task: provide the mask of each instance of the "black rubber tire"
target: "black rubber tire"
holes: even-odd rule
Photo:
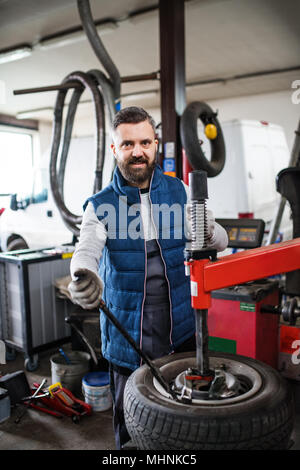
[[[182,145],[185,150],[188,161],[194,170],[202,170],[206,171],[208,177],[213,177],[218,175],[222,170],[225,164],[225,158],[226,154],[224,138],[220,124],[209,105],[203,102],[192,102],[187,106],[182,115],[180,121],[180,133]],[[197,126],[198,117],[205,124],[206,118],[210,118],[210,122],[216,125],[217,131],[217,138],[210,140],[211,152],[211,159],[210,161],[205,157],[198,139]]]
[[[152,374],[147,366],[143,366],[136,370],[129,378],[126,385],[124,395],[124,415],[127,428],[132,440],[139,450],[232,450],[249,449],[253,450],[282,449],[287,449],[289,445],[294,422],[294,409],[293,394],[285,380],[276,370],[261,362],[241,356],[221,353],[213,353],[209,355],[238,361],[242,368],[244,364],[254,369],[262,379],[262,384],[260,388],[255,394],[240,402],[227,404],[215,406],[183,404],[163,397],[154,386]],[[194,353],[183,353],[164,357],[154,362],[160,367],[165,364],[189,357],[194,358]]]
[[[10,241],[7,246],[7,251],[13,251],[17,250],[28,249],[28,246],[24,239],[21,238],[21,236]]]

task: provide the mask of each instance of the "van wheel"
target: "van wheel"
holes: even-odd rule
[[[7,251],[13,251],[17,250],[28,249],[29,248],[27,244],[23,238],[19,237],[10,241],[7,246]]]
[[[147,450],[256,450],[287,449],[290,443],[290,438],[293,428],[294,414],[293,395],[285,380],[276,370],[261,362],[253,359],[231,354],[210,353],[210,364],[213,369],[225,364],[227,370],[238,376],[242,386],[237,396],[217,399],[196,399],[188,403],[171,399],[153,377],[149,368],[145,365],[134,371],[127,381],[124,394],[124,413],[127,430],[133,442],[138,449]],[[192,352],[168,356],[154,361],[169,384],[190,367],[195,367],[196,361]]]

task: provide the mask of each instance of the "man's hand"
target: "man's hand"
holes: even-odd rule
[[[68,287],[71,296],[74,303],[80,305],[84,309],[90,310],[94,309],[98,307],[100,303],[103,290],[103,284],[99,276],[93,272],[87,269],[76,269],[78,270],[74,273],[74,277],[77,277],[77,280],[72,280]]]

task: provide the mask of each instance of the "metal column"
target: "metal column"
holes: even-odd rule
[[[185,82],[185,39],[184,0],[159,0],[160,34],[160,62],[161,84],[161,102],[162,124],[162,138],[164,162],[164,171],[170,174],[174,173],[177,177],[182,178],[182,151],[179,132],[179,121],[186,105]]]

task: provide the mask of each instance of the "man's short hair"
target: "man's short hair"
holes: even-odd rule
[[[115,116],[113,121],[112,126],[113,131],[115,131],[119,125],[124,124],[133,123],[131,124],[136,124],[141,122],[148,121],[152,127],[155,134],[156,130],[156,125],[154,119],[141,107],[132,106],[130,107],[126,107],[120,110]]]

